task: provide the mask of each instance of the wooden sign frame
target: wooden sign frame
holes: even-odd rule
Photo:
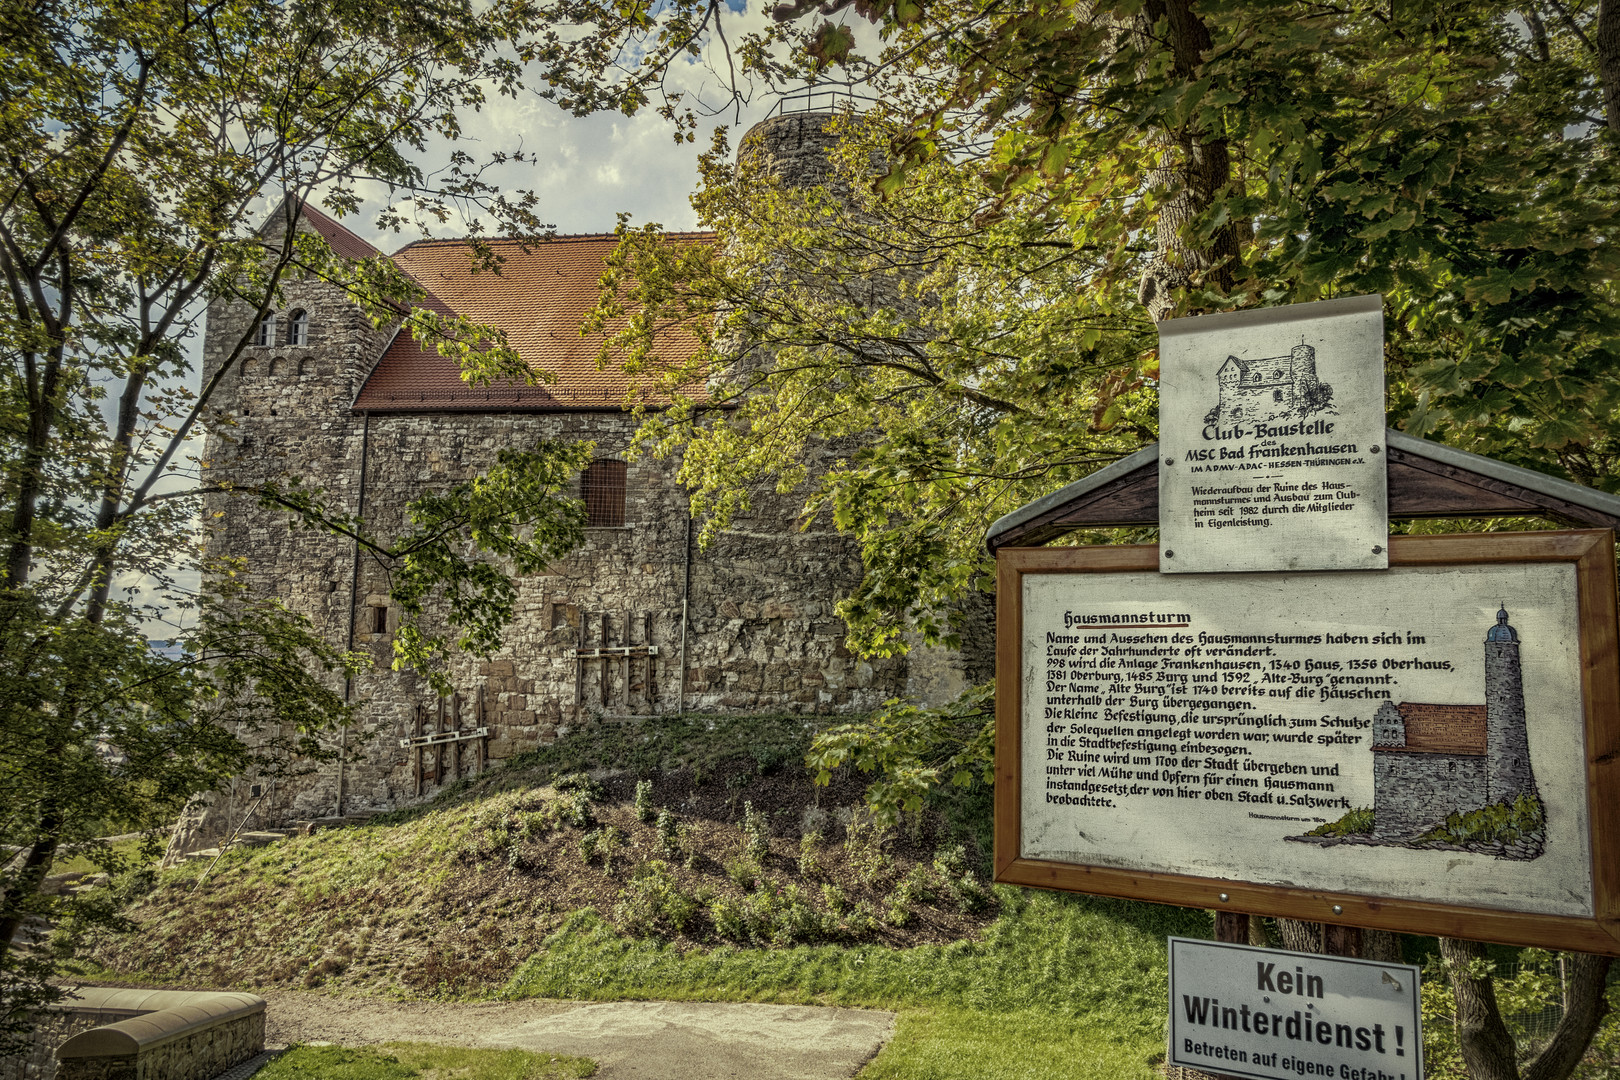
[[[1620,665],[1614,532],[1604,529],[1502,534],[1468,534],[1390,538],[1390,567],[1443,567],[1497,563],[1569,563],[1575,566],[1594,917],[1537,914],[1165,873],[1021,858],[1023,663],[1024,575],[1157,571],[1158,545],[1047,548],[1003,548],[997,552],[997,686],[994,863],[997,882],[1250,914],[1620,956]]]

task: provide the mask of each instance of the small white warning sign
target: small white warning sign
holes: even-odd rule
[[[1297,1080],[1302,1077],[1331,1077],[1337,1080],[1422,1080],[1419,971],[1413,966],[1259,948],[1194,939],[1170,938],[1170,983],[1169,1064],[1216,1073],[1265,1080]]]

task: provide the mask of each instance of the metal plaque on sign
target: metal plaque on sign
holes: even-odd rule
[[[1314,1076],[1351,1080],[1419,1080],[1423,1077],[1419,969],[1408,965],[1284,951],[1193,939],[1170,938],[1168,1064],[1256,1080],[1290,1080]]]
[[[1160,418],[1159,507],[1162,573],[1387,568],[1388,502],[1383,440],[1385,431],[1382,298],[1375,295],[1171,320],[1160,323]]]

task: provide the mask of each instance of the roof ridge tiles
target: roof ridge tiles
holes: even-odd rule
[[[617,240],[619,234],[612,232],[601,233],[555,234],[551,236],[531,237],[508,235],[477,238],[484,242],[493,243],[513,243],[532,242],[537,245],[562,242],[571,242]],[[453,245],[463,246],[475,238],[467,237],[453,238],[422,238],[403,245],[392,254],[396,256],[414,248],[430,246]],[[714,239],[717,234],[711,230],[689,230],[661,233],[664,238],[691,239]]]

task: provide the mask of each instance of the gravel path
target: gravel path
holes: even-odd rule
[[[262,991],[268,1003],[267,1045],[321,1041],[347,1045],[411,1041],[494,1048],[512,1047],[594,1058],[601,1064],[597,1080],[754,1080],[765,1076],[782,1080],[847,1080],[878,1052],[894,1031],[892,1012],[813,1007],[715,1003],[621,1002],[587,1004],[549,1001],[455,1003],[345,998],[287,991]]]

